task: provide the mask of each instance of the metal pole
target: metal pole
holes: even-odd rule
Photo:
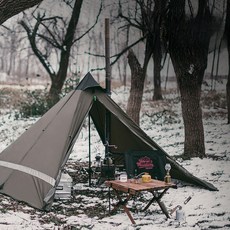
[[[110,31],[109,18],[105,18],[105,62],[106,66],[105,81],[106,91],[107,95],[111,96],[111,77],[110,58]],[[109,152],[110,134],[110,120],[111,120],[109,111],[107,110],[106,109],[105,120],[105,157],[108,157]]]
[[[110,31],[109,18],[105,18],[105,63],[106,73],[105,77],[106,93],[110,96],[111,94],[111,75],[110,58]]]
[[[106,72],[105,77],[105,81],[106,91],[107,95],[111,96],[111,77],[110,58],[110,36],[109,19],[107,18],[105,18],[105,65]],[[110,121],[111,119],[110,114],[108,110],[106,110],[105,119],[105,159],[106,157],[108,162],[109,152],[110,132]],[[110,198],[111,200],[110,187],[109,190],[109,214],[111,210],[111,203]],[[109,163],[108,165],[108,169],[110,167]]]
[[[91,185],[91,134],[90,119],[90,115],[88,115],[88,121],[89,135],[89,139],[88,137],[89,143],[89,163],[88,168],[89,166],[88,170],[89,180],[89,188]]]

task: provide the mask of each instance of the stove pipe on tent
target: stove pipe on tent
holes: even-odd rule
[[[109,96],[111,96],[111,76],[110,57],[110,34],[109,19],[107,18],[105,18],[105,68],[106,72],[105,74],[105,78],[106,94]],[[107,110],[105,120],[106,120],[105,125],[105,158],[108,158],[109,156],[109,152],[110,134],[110,125],[111,121],[110,114]]]

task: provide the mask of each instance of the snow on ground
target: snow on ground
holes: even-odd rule
[[[206,151],[208,157],[204,159],[195,158],[188,160],[176,159],[179,163],[196,176],[208,181],[216,186],[220,190],[215,192],[192,186],[181,185],[176,189],[170,189],[163,198],[164,203],[169,210],[179,204],[183,204],[184,200],[189,196],[193,198],[183,208],[186,218],[182,223],[178,223],[175,219],[175,212],[170,219],[166,219],[157,205],[153,205],[145,212],[140,211],[143,204],[140,199],[128,202],[137,225],[131,224],[129,218],[122,210],[113,215],[108,215],[108,209],[109,205],[107,196],[102,195],[109,192],[105,186],[88,188],[87,183],[77,183],[74,187],[76,191],[73,202],[58,202],[54,203],[54,208],[48,213],[39,211],[13,200],[6,196],[0,195],[0,229],[29,229],[105,229],[127,230],[174,229],[230,229],[230,197],[229,193],[230,189],[230,140],[229,136],[230,130],[230,126],[227,122],[226,115],[227,112],[226,107],[207,105],[203,107],[204,116],[204,124]],[[180,103],[177,91],[172,89],[169,94],[164,94],[165,100],[160,102],[151,102],[151,90],[147,89],[144,96],[140,127],[169,154],[173,156],[179,155],[183,153],[184,130],[181,116]],[[23,132],[35,122],[39,118],[21,119],[15,120],[13,113],[8,111],[1,111],[0,116],[0,152],[12,142]],[[88,130],[86,125],[80,134],[69,161],[70,163],[87,161],[88,157]],[[128,96],[128,90],[122,87],[113,91],[112,97],[124,110]],[[92,160],[98,152],[103,155],[104,148],[100,142],[92,126],[91,136],[91,142]],[[225,88],[225,83],[220,82],[218,91],[222,93]],[[150,199],[149,194],[143,194],[142,200]],[[113,196],[111,202],[115,201]]]

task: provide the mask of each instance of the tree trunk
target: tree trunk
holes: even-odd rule
[[[193,157],[200,157],[202,158],[206,156],[205,151],[204,137],[204,133],[202,117],[202,110],[200,105],[201,89],[202,81],[204,74],[204,70],[200,72],[197,77],[197,74],[193,72],[192,74],[187,72],[186,70],[181,68],[178,71],[178,65],[182,64],[173,59],[173,65],[175,70],[179,88],[180,90],[181,97],[182,115],[184,123],[185,136],[184,145],[184,157],[188,158]],[[197,65],[195,68],[199,68]],[[205,62],[205,60],[202,61]]]
[[[131,86],[130,95],[128,101],[127,110],[127,114],[132,118],[135,123],[139,125],[140,116],[140,112],[141,108],[142,98],[144,86],[144,80],[145,76],[144,75],[144,71],[137,59],[133,51],[131,49],[128,54],[128,61],[131,71]]]
[[[127,68],[128,62],[126,57],[124,57],[122,61],[123,65],[123,82],[125,88],[127,85]],[[126,34],[125,47],[128,47],[129,42],[129,38],[130,26],[128,26],[127,29]]]
[[[155,0],[154,15],[154,32],[153,39],[154,37],[153,46],[153,53],[154,73],[154,87],[153,100],[162,100],[161,81],[161,67],[162,53],[161,46],[162,48],[161,39],[161,28],[163,13],[165,9],[166,5],[166,2],[162,0],[157,0],[156,2]]]
[[[144,88],[144,84],[146,75],[147,67],[152,54],[152,44],[153,39],[151,35],[146,37],[145,52],[144,59],[143,68],[142,68],[133,51],[134,50],[129,50],[128,58],[128,62],[130,66],[131,72],[131,86],[130,95],[128,101],[127,110],[127,114],[139,125],[140,112]]]
[[[51,84],[48,97],[47,100],[48,104],[49,102],[50,107],[51,107],[59,101],[60,97],[61,90],[63,86],[63,84],[62,84],[58,81],[57,80],[57,76],[56,74],[52,76],[50,75],[51,80]]]
[[[6,20],[23,11],[29,8],[34,6],[43,1],[44,0],[32,0],[28,1],[22,0],[0,0],[0,7],[1,11],[0,18],[0,25],[4,23]]]
[[[182,113],[184,124],[185,135],[184,148],[184,155],[186,158],[195,157],[204,157],[205,155],[204,132],[202,118],[202,112],[200,104],[201,89],[201,85],[194,81],[194,76],[187,76],[188,74],[185,72],[181,73],[176,73],[182,75],[177,78],[182,79],[184,75],[188,77],[184,81],[180,81],[179,86],[181,97]]]
[[[154,89],[153,100],[162,100],[163,98],[162,99],[161,82],[161,58],[162,60],[161,55],[161,51],[160,53],[156,51],[156,48],[153,54],[154,58],[153,57],[154,61],[153,59],[154,65]]]
[[[226,19],[225,32],[227,39],[228,58],[229,69],[228,72],[228,78],[226,86],[226,92],[227,102],[228,114],[227,121],[229,125],[230,123],[230,0],[227,0],[227,12]]]
[[[169,12],[168,24],[167,27],[172,29],[168,31],[169,41],[169,51],[176,75],[181,95],[182,113],[185,131],[184,154],[185,157],[205,157],[204,130],[203,131],[202,113],[200,104],[201,88],[205,70],[207,66],[207,60],[209,44],[212,28],[212,18],[208,7],[207,6],[207,1],[199,1],[199,6],[197,16],[189,21],[185,13],[185,0],[172,0]]]
[[[227,103],[228,114],[227,123],[230,124],[230,73],[228,73],[228,78],[226,86]],[[230,53],[230,48],[228,45],[228,52]],[[230,60],[229,62],[229,67],[230,65]],[[229,56],[229,61],[230,59],[230,55]]]

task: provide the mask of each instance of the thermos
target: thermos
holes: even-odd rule
[[[180,205],[176,212],[176,219],[178,222],[182,222],[185,221],[185,215],[184,211],[183,211],[181,206]]]

